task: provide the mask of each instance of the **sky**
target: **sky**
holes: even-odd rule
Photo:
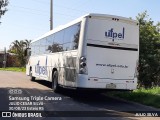
[[[50,30],[50,0],[8,0],[10,1],[8,7],[7,5],[8,10],[6,13],[0,20],[2,22],[0,25],[0,50],[3,50],[5,46],[8,50],[11,43],[16,40],[26,40],[24,39],[32,40],[36,39]],[[53,0],[53,24],[54,28],[58,26],[63,25],[67,23],[88,13],[98,13],[114,15],[122,16],[127,18],[132,17],[134,20],[138,14],[143,12],[147,10],[149,16],[156,24],[160,19],[160,9],[159,4],[160,6],[160,0]]]

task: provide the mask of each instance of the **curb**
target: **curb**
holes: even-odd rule
[[[151,108],[149,109],[153,109],[153,111],[160,111],[160,109],[158,108],[157,108],[150,106],[139,103],[133,101],[125,100],[125,99],[113,96],[110,96],[105,93],[102,94],[104,95],[111,98],[122,101],[123,102],[127,102],[132,104],[141,106]]]

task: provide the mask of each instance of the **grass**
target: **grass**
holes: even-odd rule
[[[7,71],[22,72],[25,72],[26,70],[26,68],[24,67],[8,67],[6,68],[0,68],[0,70]]]
[[[153,87],[155,88],[146,89],[142,88],[135,90],[132,92],[113,92],[109,93],[109,95],[116,97],[122,98],[127,100],[137,102],[145,105],[152,106],[158,108],[160,108],[160,87]]]

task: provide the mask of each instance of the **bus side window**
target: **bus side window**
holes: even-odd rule
[[[40,47],[39,45],[40,49],[40,54],[45,54],[45,46],[46,42],[45,38],[44,38],[40,40]]]
[[[71,35],[70,29],[71,27],[67,28],[66,27],[64,35],[63,48],[64,51],[67,51],[71,49],[71,41],[70,37]]]
[[[72,42],[72,49],[78,49],[79,42],[80,28],[80,24],[78,24],[74,26],[74,30]]]
[[[46,48],[45,46],[46,53],[52,53],[53,52],[51,48],[52,48],[54,39],[54,35],[53,34],[49,36],[46,38]]]
[[[54,42],[59,44],[63,44],[63,40],[64,32],[63,30],[61,31],[60,31],[56,33],[55,34]]]
[[[63,46],[64,48],[62,49],[67,50],[78,49],[79,37],[80,27],[80,23],[77,24],[70,27],[65,30],[64,41],[64,45]]]
[[[57,52],[59,52],[63,51],[63,48],[62,44],[59,44],[54,42],[53,45],[48,47],[48,48],[52,53]]]
[[[66,43],[64,44],[63,45],[63,50],[66,51],[70,50],[71,48],[71,43]]]
[[[63,51],[63,41],[64,31],[60,31],[56,33],[55,32],[54,44],[53,42],[52,48],[52,52],[59,52]]]
[[[31,45],[31,55],[34,55],[35,53],[35,49],[34,51],[35,46],[33,42]]]
[[[40,43],[41,42],[37,41],[35,43],[35,49],[34,49],[35,51],[35,55],[39,55],[39,49]]]

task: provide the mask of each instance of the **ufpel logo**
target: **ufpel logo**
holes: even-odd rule
[[[112,39],[113,42],[115,39],[118,40],[123,40],[124,39],[125,29],[124,27],[123,27],[121,32],[117,32],[112,28],[106,32],[105,31],[105,36],[108,38]]]
[[[46,61],[45,66],[40,66],[40,59],[38,62],[35,67],[35,73],[39,74],[39,75],[43,74],[41,75],[47,75],[47,58],[46,56]]]

